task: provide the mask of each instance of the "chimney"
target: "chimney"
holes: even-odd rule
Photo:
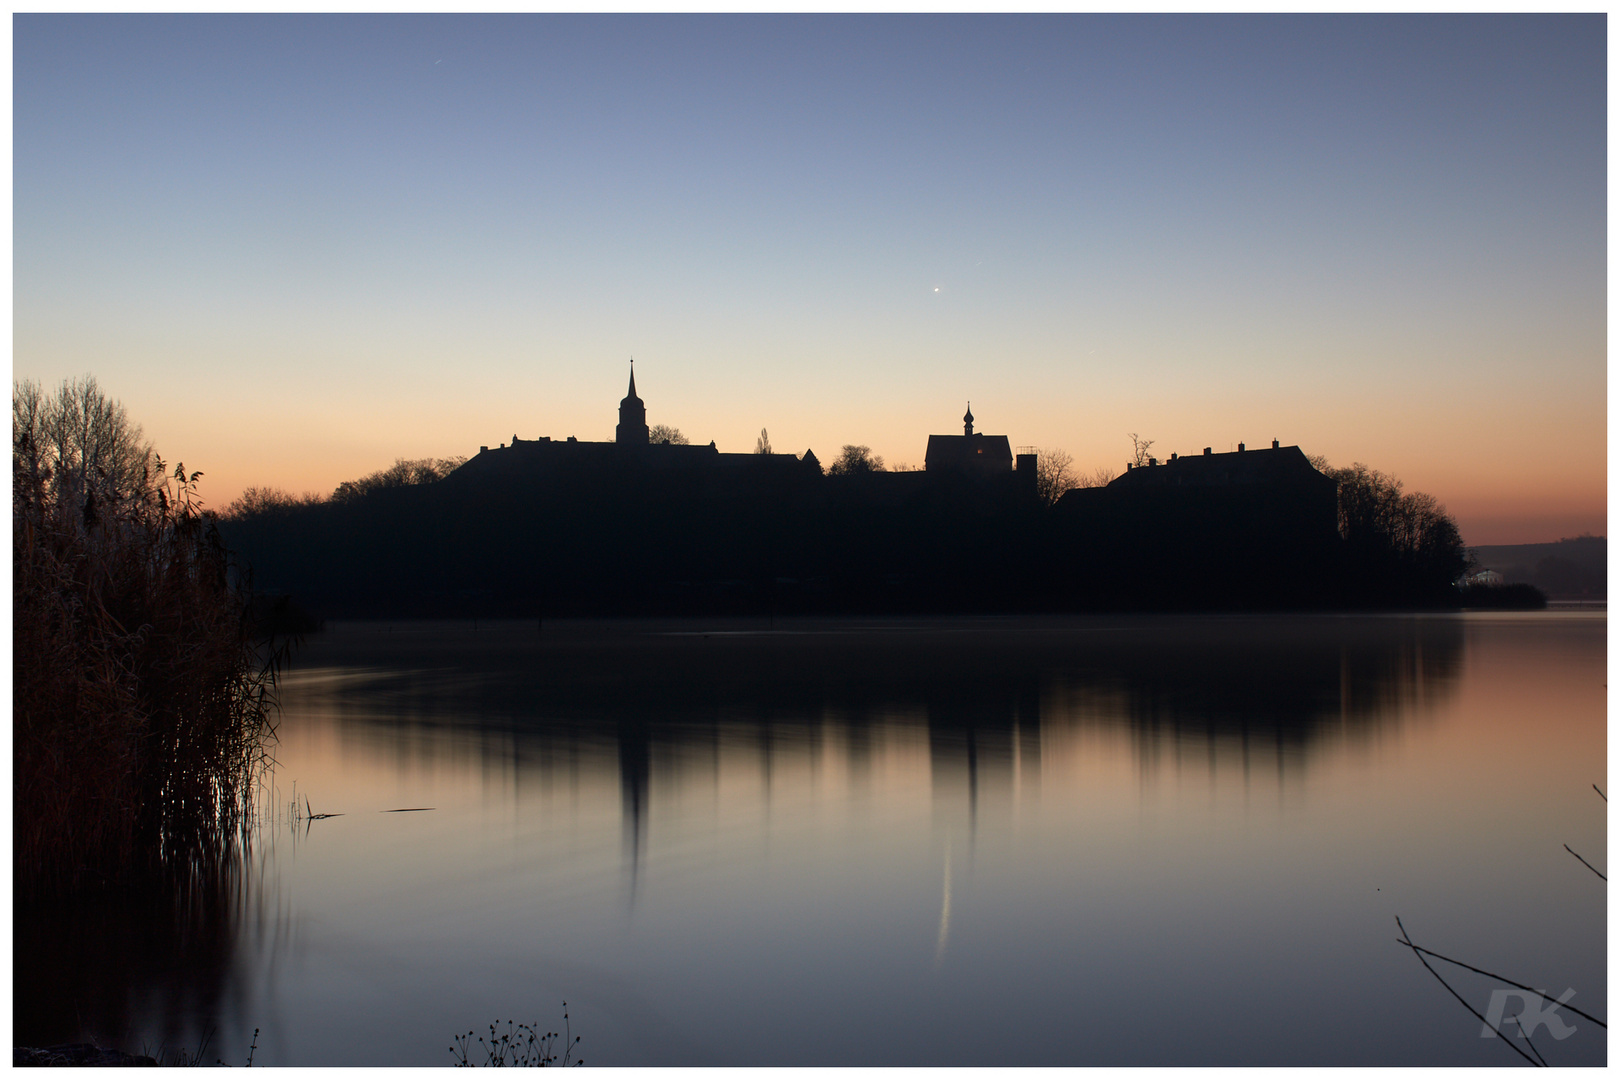
[[[1272,449],[1280,449],[1279,441],[1274,438],[1272,442]]]
[[[1212,456],[1212,447],[1205,447],[1203,451],[1203,456]]]
[[[1239,453],[1245,452],[1245,443],[1240,442],[1237,449]]]

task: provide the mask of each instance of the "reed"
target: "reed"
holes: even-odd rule
[[[40,896],[114,883],[153,870],[177,876],[182,886],[228,861],[246,842],[256,780],[268,759],[276,671],[285,653],[255,642],[245,587],[196,491],[198,476],[140,449],[109,467],[89,452],[90,438],[69,453],[43,420],[56,400],[22,385],[14,398],[14,871],[18,894]]]

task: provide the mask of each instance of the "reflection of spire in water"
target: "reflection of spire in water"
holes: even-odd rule
[[[760,726],[760,745],[762,761],[762,776],[767,814],[770,810],[772,796],[774,732],[771,724],[767,722]]]
[[[1013,802],[1015,815],[1020,808],[1022,781],[1022,742],[1020,726],[1015,708],[1015,717],[1011,731]]]
[[[944,867],[942,907],[937,939],[934,966],[937,971],[941,965],[948,938],[951,912],[951,844],[947,838]]]
[[[971,852],[973,843],[976,839],[976,832],[978,801],[978,779],[976,734],[974,728],[968,727],[966,734],[968,779],[969,795],[969,835]]]
[[[1283,807],[1284,793],[1284,783],[1285,779],[1284,770],[1285,747],[1282,732],[1277,728],[1274,732],[1274,748],[1276,755],[1278,805]]]
[[[1241,727],[1241,741],[1243,772],[1243,786],[1245,794],[1245,807],[1251,788],[1251,764],[1249,730],[1246,720]]]
[[[635,903],[644,835],[648,814],[648,790],[650,774],[649,741],[644,726],[620,723],[618,743],[626,854],[630,872],[629,906],[633,910]]]

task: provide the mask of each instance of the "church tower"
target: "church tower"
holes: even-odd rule
[[[632,358],[628,395],[619,404],[619,422],[616,429],[615,442],[620,444],[649,445],[649,430],[646,420],[645,405],[636,393]]]

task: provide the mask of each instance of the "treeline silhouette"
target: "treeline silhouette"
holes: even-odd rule
[[[284,593],[323,615],[350,617],[1012,612],[1456,607],[1467,554],[1454,523],[1430,496],[1404,493],[1398,481],[1360,465],[1328,472],[1330,481],[1305,468],[1327,491],[1325,507],[1287,483],[1195,488],[1118,484],[1075,491],[1053,505],[1022,477],[886,471],[851,446],[831,470],[756,467],[660,468],[656,445],[571,468],[451,469],[452,462],[403,460],[324,499],[255,489],[226,509],[220,523],[229,543],[252,566],[259,588]]]

